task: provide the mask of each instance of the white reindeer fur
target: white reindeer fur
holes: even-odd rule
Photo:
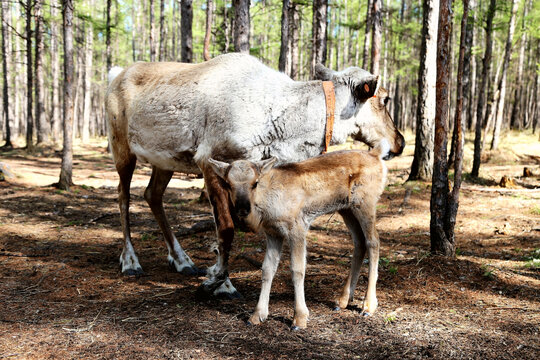
[[[126,114],[129,120],[128,138],[131,150],[139,160],[151,163],[163,169],[193,173],[200,173],[197,165],[211,157],[221,158],[214,153],[214,149],[226,146],[244,154],[244,158],[256,160],[273,156],[284,162],[299,161],[319,154],[322,148],[326,116],[325,99],[320,81],[296,82],[285,75],[265,66],[253,57],[239,54],[225,54],[203,64],[186,66],[190,72],[172,71],[153,86],[147,87],[141,92],[133,92],[133,98]],[[356,102],[352,96],[350,87],[344,83],[336,83],[335,88],[336,105],[335,112],[336,119],[331,144],[344,143],[348,136],[357,133],[361,128],[367,142],[376,141],[370,122],[378,121],[370,106]],[[350,68],[336,74],[336,78],[349,73],[352,82],[373,76],[360,68]],[[126,70],[123,77],[128,79],[145,64],[135,64]],[[194,162],[175,159],[177,153],[193,155]],[[114,99],[108,98],[109,108],[115,109]],[[126,93],[129,97],[131,90],[128,84]],[[200,71],[194,71],[194,66],[199,67]]]

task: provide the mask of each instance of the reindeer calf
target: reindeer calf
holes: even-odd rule
[[[258,304],[249,321],[255,325],[267,319],[271,284],[280,260],[283,239],[287,239],[290,245],[292,278],[295,292],[295,312],[293,322],[293,329],[306,328],[309,313],[304,298],[304,282],[306,263],[306,235],[312,222],[321,215],[338,211],[353,236],[354,252],[350,272],[337,304],[338,309],[346,307],[352,299],[359,275],[359,270],[366,251],[369,257],[369,271],[367,292],[363,305],[363,315],[371,315],[377,309],[376,287],[379,253],[379,239],[375,228],[376,214],[376,205],[385,186],[387,169],[381,158],[387,154],[388,147],[382,143],[370,152],[362,151],[343,151],[330,153],[296,163],[287,164],[272,168],[275,159],[254,162],[239,160],[228,164],[210,159],[213,168],[218,175],[230,185],[229,193],[238,216],[246,221],[256,231],[262,229],[267,237],[267,248],[262,268],[262,287]]]

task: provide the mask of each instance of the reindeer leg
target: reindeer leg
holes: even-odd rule
[[[218,246],[216,250],[217,256],[217,262],[207,270],[208,279],[204,282],[198,290],[198,295],[221,297],[230,299],[241,298],[242,296],[235,288],[230,281],[228,271],[228,261],[234,235],[234,225],[230,214],[231,208],[229,201],[228,194],[221,179],[216,175],[210,167],[201,166],[209,199],[213,209],[215,223],[217,228]]]
[[[343,288],[342,293],[338,300],[334,310],[338,311],[347,307],[347,306],[353,299],[355,290],[360,272],[359,272],[366,250],[365,238],[360,224],[350,209],[346,209],[339,212],[343,218],[346,225],[351,233],[354,245],[354,251],[350,271],[346,282]]]
[[[175,236],[166,217],[163,205],[163,194],[174,172],[160,169],[153,165],[151,178],[149,184],[144,193],[144,196],[164,236],[168,250],[168,260],[170,265],[178,272],[187,275],[203,275],[204,271],[199,270],[187,254],[183,250]]]
[[[273,279],[278,267],[281,255],[282,246],[283,242],[280,238],[276,238],[271,236],[267,236],[267,248],[262,267],[262,285],[259,300],[254,313],[249,319],[248,324],[252,324],[256,325],[266,320],[268,316],[268,308],[270,292]]]
[[[122,158],[114,156],[117,160],[118,158],[122,159],[116,161],[116,167],[119,174],[120,180],[118,188],[119,196],[119,204],[121,216],[121,222],[123,234],[123,240],[124,244],[122,253],[120,257],[120,264],[122,269],[122,273],[126,275],[139,275],[144,274],[139,262],[131,241],[129,213],[130,197],[130,184],[136,163],[136,157],[131,154],[128,154]]]

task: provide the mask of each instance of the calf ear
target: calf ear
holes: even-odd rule
[[[226,180],[225,177],[226,172],[229,166],[229,164],[224,162],[218,161],[211,158],[210,159],[209,157],[208,162],[215,173],[223,179]]]
[[[257,162],[257,165],[261,174],[263,174],[267,172],[271,169],[272,169],[278,158],[272,157],[271,158]]]
[[[320,64],[316,64],[314,68],[314,79],[317,80],[327,81],[332,80],[333,77],[335,73],[336,72],[332,70],[325,67],[324,65]]]
[[[354,92],[354,97],[359,101],[364,102],[375,95],[377,88],[379,76],[369,76],[362,81],[355,87]]]

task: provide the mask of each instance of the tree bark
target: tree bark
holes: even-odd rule
[[[204,41],[203,56],[205,61],[207,61],[211,59],[210,54],[210,49],[209,51],[210,44],[212,24],[213,10],[213,0],[207,0],[206,19],[206,28]]]
[[[448,86],[450,78],[449,74],[450,58],[451,0],[440,0],[437,48],[436,108],[435,123],[434,161],[430,211],[431,209],[430,232],[432,254],[438,254],[446,256],[455,256],[455,246],[453,228],[449,228],[449,200],[447,150],[447,142],[449,103],[449,90]]]
[[[517,0],[513,0],[508,35],[506,43],[504,60],[503,64],[501,80],[500,80],[498,88],[500,92],[500,96],[497,109],[497,113],[491,146],[491,150],[497,150],[500,140],[500,132],[502,124],[506,93],[506,86],[507,74],[511,53],[513,35],[515,30],[516,14],[518,9],[519,1]]]
[[[482,75],[480,79],[480,85],[478,89],[478,101],[476,115],[475,137],[474,144],[473,167],[470,175],[474,177],[479,177],[479,170],[481,162],[482,142],[482,127],[486,109],[485,108],[486,95],[488,88],[488,83],[492,59],[492,53],[493,41],[492,37],[493,29],[493,21],[496,9],[496,0],[490,0],[490,4],[486,16],[486,36],[485,49],[483,63]]]
[[[523,105],[522,97],[526,97],[522,89],[526,86],[523,82],[523,71],[526,45],[527,41],[527,22],[526,22],[528,7],[530,3],[530,0],[524,2],[523,13],[521,28],[522,33],[520,43],[520,50],[518,64],[518,70],[516,80],[514,86],[516,86],[513,97],[514,101],[512,108],[510,126],[512,128],[516,128],[520,129],[523,125]]]
[[[289,30],[290,26],[289,24],[290,4],[290,0],[283,0],[282,5],[281,28],[281,38],[280,53],[278,65],[278,71],[286,73],[289,75],[287,71],[288,67],[289,47],[290,42],[289,37]]]
[[[25,8],[26,14],[26,51],[27,73],[27,118],[26,141],[27,148],[31,153],[34,149],[33,138],[34,125],[33,112],[33,72],[32,65],[33,61],[32,54],[32,31],[31,27],[32,19],[32,0],[27,0]]]
[[[382,0],[373,0],[372,15],[372,19],[373,27],[372,36],[371,59],[371,63],[370,72],[375,75],[379,75],[380,71],[380,58],[382,35],[382,13],[381,15]]]
[[[43,68],[42,64],[44,44],[43,41],[43,25],[42,4],[42,0],[36,0],[34,5],[35,23],[35,28],[34,32],[35,38],[35,54],[34,61],[35,81],[35,120],[37,131],[37,143],[40,144],[48,141],[50,136],[50,126],[45,116],[44,101],[44,89]]]
[[[291,78],[296,80],[299,75],[299,49],[298,45],[299,41],[299,29],[301,25],[301,18],[299,8],[300,5],[292,1],[289,8],[290,12],[289,17],[291,21],[289,29],[289,35],[290,70],[289,74]]]
[[[366,20],[366,24],[364,38],[363,54],[362,61],[362,68],[367,69],[369,65],[369,56],[370,40],[371,36],[370,36],[372,28],[371,14],[374,0],[367,0]],[[403,4],[404,0],[402,0]],[[403,15],[400,16],[403,17]]]
[[[313,79],[314,72],[314,68],[317,63],[325,64],[326,60],[327,25],[327,18],[328,0],[313,0],[313,14],[312,37],[312,54],[310,75]]]
[[[51,71],[52,75],[51,84],[52,91],[51,92],[51,113],[50,115],[52,131],[52,135],[54,142],[58,141],[60,134],[60,127],[59,84],[59,77],[60,67],[58,43],[59,33],[56,19],[57,13],[56,6],[57,8],[57,0],[52,0],[51,3],[50,10],[52,21],[50,22],[51,36]]]
[[[193,50],[192,27],[193,17],[192,0],[183,0],[181,3],[181,62],[191,63],[193,59]]]
[[[160,0],[160,32],[159,53],[159,61],[165,61],[166,49],[165,47],[166,43],[166,36],[165,17],[164,4],[164,0]]]
[[[93,49],[93,27],[91,22],[86,22],[85,27],[86,27],[85,53],[85,61],[84,84],[84,105],[81,138],[82,142],[85,143],[89,140],[90,134],[90,127],[91,107],[92,93]],[[90,10],[93,6],[93,0],[90,0]]]
[[[7,56],[7,51],[6,51],[8,39],[7,29],[6,25],[8,22],[9,15],[8,14],[8,2],[2,2],[1,7],[1,20],[2,22],[1,26],[2,38],[2,49],[3,93],[3,110],[5,125],[5,142],[2,148],[12,148],[10,123],[9,108],[9,100],[8,77],[9,59],[12,58]]]
[[[64,91],[63,114],[63,125],[64,129],[63,142],[63,150],[61,170],[58,186],[61,189],[68,190],[73,183],[72,178],[73,156],[72,144],[73,116],[73,76],[74,72],[73,55],[73,0],[62,0],[64,41]]]
[[[149,26],[150,30],[149,35],[150,59],[151,63],[156,61],[156,55],[155,34],[155,29],[154,12],[155,14],[154,7],[154,0],[149,0]]]
[[[234,42],[235,52],[248,53],[249,55],[250,47],[250,0],[233,0],[234,12],[235,23],[234,24]]]
[[[410,174],[408,180],[427,180],[432,177],[433,165],[434,117],[435,117],[435,93],[437,65],[437,37],[439,6],[438,1],[434,0],[423,0],[423,17],[422,40],[418,81],[417,111],[416,122],[415,151]]]
[[[106,44],[106,67],[107,73],[109,72],[112,66],[111,44],[111,27],[110,20],[111,4],[111,0],[107,0],[106,7],[106,40],[105,38]]]

